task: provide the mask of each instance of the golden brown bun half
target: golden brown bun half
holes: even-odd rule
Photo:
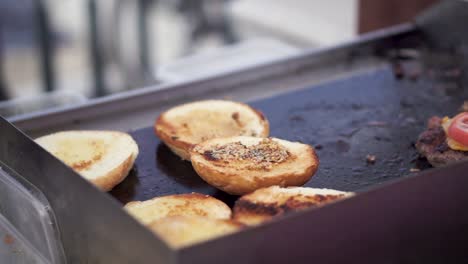
[[[157,135],[172,151],[183,159],[190,160],[190,149],[196,144],[212,138],[246,135],[258,137],[267,137],[269,134],[269,124],[262,113],[245,104],[236,102],[220,100],[206,100],[181,105],[170,109],[160,115],[155,124],[155,131]]]
[[[66,164],[103,191],[108,191],[124,180],[132,167],[139,151],[138,146],[131,136],[125,133],[114,131],[64,131],[37,138],[35,141],[45,149]]]
[[[272,187],[263,188],[244,196],[237,200],[233,209],[234,212],[233,219],[247,225],[256,225],[272,219],[273,217],[282,215],[289,212],[297,211],[326,204],[338,200],[345,198],[355,194],[351,192],[345,192],[329,189],[323,189],[303,187],[292,187],[284,188],[277,186],[270,186]]]
[[[143,224],[146,225],[156,220],[169,216],[179,215],[188,216],[199,216],[217,219],[227,219],[231,218],[231,209],[226,204],[219,200],[210,196],[196,193],[189,194],[170,195],[166,196],[158,197],[143,202],[137,201],[127,203],[124,208],[131,215]]]
[[[307,182],[315,173],[319,165],[319,161],[312,147],[305,144],[273,138],[259,138],[255,137],[237,136],[239,137],[221,138],[208,140],[198,145],[192,149],[191,156],[192,165],[198,174],[209,184],[230,194],[240,195],[252,192],[260,188],[276,185],[283,186],[300,186]]]
[[[155,221],[149,224],[149,228],[169,244],[173,249],[181,248],[229,234],[233,233],[241,229],[243,225],[232,220],[226,220],[214,219],[197,216],[180,216],[170,216]]]

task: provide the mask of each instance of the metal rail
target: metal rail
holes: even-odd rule
[[[151,61],[152,55],[151,50],[155,50],[154,44],[150,44],[150,35],[148,21],[149,12],[154,0],[137,0],[138,8],[137,12],[138,30],[139,55],[140,67],[141,71],[143,80],[145,84],[154,83],[154,69]],[[152,47],[150,50],[150,46]]]
[[[35,6],[35,13],[37,22],[36,26],[37,28],[36,32],[39,46],[39,57],[41,64],[40,71],[41,69],[41,75],[44,91],[49,92],[55,90],[56,83],[55,85],[54,57],[54,50],[48,11],[45,4],[44,0],[34,0]]]
[[[88,12],[89,41],[91,66],[93,70],[93,80],[95,96],[104,96],[107,92],[106,86],[104,78],[104,64],[102,56],[101,47],[98,19],[98,8],[96,0],[88,0],[87,4]]]

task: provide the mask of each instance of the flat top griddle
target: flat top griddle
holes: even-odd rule
[[[305,143],[314,146],[321,162],[318,172],[306,185],[310,187],[329,188],[347,191],[361,191],[393,179],[410,175],[413,169],[419,170],[431,167],[426,161],[420,158],[414,147],[414,143],[418,136],[425,128],[426,120],[433,115],[454,115],[463,102],[463,98],[468,98],[468,91],[457,84],[458,75],[452,61],[444,65],[438,64],[436,68],[429,68],[419,59],[399,62],[396,67],[384,67],[339,80],[262,100],[251,102],[252,106],[262,111],[270,121],[271,136]],[[144,200],[163,195],[196,192],[212,195],[232,205],[236,198],[214,188],[203,181],[192,168],[190,162],[184,161],[174,154],[155,136],[153,127],[149,127],[131,132],[140,147],[140,154],[129,177],[110,193],[123,203],[135,200]],[[374,164],[367,162],[366,155],[373,155],[377,158]]]

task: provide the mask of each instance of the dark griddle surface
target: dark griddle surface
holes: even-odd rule
[[[314,145],[320,160],[319,172],[305,185],[310,187],[329,188],[350,191],[364,190],[390,180],[410,175],[410,169],[417,167],[423,169],[429,167],[424,160],[419,159],[413,145],[419,133],[424,129],[427,118],[433,115],[453,115],[463,102],[463,98],[468,98],[468,93],[452,78],[435,81],[432,73],[401,79],[396,78],[391,67],[383,67],[362,74],[252,103],[253,106],[263,111],[270,121],[271,129],[271,136]],[[231,204],[235,198],[213,188],[200,179],[191,167],[189,162],[183,161],[169,151],[154,134],[152,127],[130,132],[139,144],[140,154],[136,161],[136,167],[124,182],[110,193],[123,203],[133,200],[145,200],[156,196],[179,193],[198,192],[213,195]],[[369,153],[376,156],[376,164],[367,164],[366,157]]]

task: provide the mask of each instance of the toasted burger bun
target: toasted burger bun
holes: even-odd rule
[[[254,137],[238,136],[239,137],[221,138],[209,140],[202,143],[193,148],[191,154],[192,164],[197,173],[209,184],[230,194],[240,195],[252,192],[260,188],[274,185],[287,186],[300,186],[307,182],[315,173],[319,165],[319,161],[312,147],[304,144],[273,138],[258,138]]]
[[[155,221],[149,224],[149,228],[156,234],[166,241],[172,248],[180,248],[185,247],[221,236],[233,233],[241,229],[243,225],[232,220],[225,220],[206,218],[198,216],[180,216],[170,216]]]
[[[233,209],[234,212],[233,219],[242,223],[249,225],[256,225],[269,220],[276,216],[282,215],[289,212],[301,210],[322,205],[328,203],[351,196],[353,193],[349,192],[345,192],[329,189],[322,189],[303,187],[292,187],[284,188],[277,186],[273,186],[260,189],[252,193],[243,196],[237,200]]]
[[[49,152],[66,164],[103,191],[108,191],[125,179],[133,165],[139,151],[138,146],[131,136],[125,133],[113,131],[64,131],[37,138],[36,142]]]
[[[205,100],[181,105],[170,109],[160,115],[155,124],[155,131],[157,135],[172,151],[183,159],[190,160],[190,150],[194,145],[206,140],[219,137],[226,137],[242,135],[246,135],[258,137],[267,137],[269,133],[269,125],[263,114],[247,105],[242,103],[219,100]]]
[[[156,220],[169,216],[179,215],[186,216],[199,216],[217,219],[227,219],[231,218],[231,209],[226,204],[219,200],[210,196],[196,193],[189,194],[183,194],[158,197],[143,202],[137,201],[126,204],[124,209],[142,223],[146,225]]]

